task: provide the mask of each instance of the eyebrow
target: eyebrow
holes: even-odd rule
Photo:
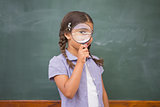
[[[78,29],[84,30],[88,30],[93,32],[93,30],[85,28],[81,28],[77,29],[73,29],[76,30],[80,30]]]
[[[90,29],[85,28],[79,28],[81,29],[88,30]]]

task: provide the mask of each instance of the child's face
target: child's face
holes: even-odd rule
[[[68,33],[70,34],[65,34],[65,35],[68,40],[68,47],[70,47],[74,48],[78,50],[81,44],[75,41],[75,39],[74,39],[72,34]],[[88,22],[84,23],[84,24],[88,25],[90,30],[93,31],[93,24],[89,22]],[[93,39],[92,36],[88,39],[90,40],[85,43],[86,44],[89,46],[91,44]],[[73,30],[72,29],[72,31],[73,31]]]

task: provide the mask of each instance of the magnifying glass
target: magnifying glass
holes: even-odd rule
[[[71,33],[72,37],[77,43],[84,44],[86,43],[91,39],[93,32],[89,25],[82,23],[81,23],[77,25],[73,28]]]

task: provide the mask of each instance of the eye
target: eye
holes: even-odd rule
[[[86,31],[79,31],[80,33],[85,34],[86,34]]]

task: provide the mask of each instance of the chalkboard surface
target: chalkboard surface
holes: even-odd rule
[[[160,100],[160,84],[159,86],[160,78],[160,0],[0,0],[0,100],[55,100],[60,99],[55,83],[48,80],[48,64],[50,59],[54,56],[60,54],[58,43],[59,38],[58,37],[60,23],[64,15],[70,11],[77,10],[87,12],[93,18],[95,29],[91,52],[95,55],[104,59],[104,67],[105,71],[103,75],[104,82],[109,98],[113,100]]]

